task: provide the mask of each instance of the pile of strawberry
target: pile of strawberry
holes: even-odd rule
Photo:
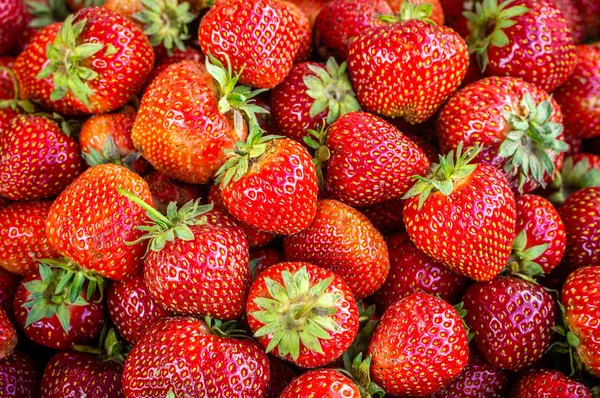
[[[600,0],[105,0],[0,0],[0,396],[21,398],[270,397],[590,398],[600,394],[600,41]]]

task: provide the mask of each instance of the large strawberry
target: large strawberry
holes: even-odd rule
[[[489,75],[519,77],[550,92],[567,80],[575,65],[576,55],[570,28],[559,9],[549,0],[485,0],[481,3],[476,3],[475,12],[469,12],[465,14],[470,23],[469,52],[475,54],[480,70]]]
[[[203,52],[214,56],[222,63],[231,62],[233,71],[240,76],[240,83],[260,88],[272,88],[281,82],[290,71],[300,44],[300,32],[298,22],[283,3],[273,0],[257,0],[250,2],[243,0],[225,0],[216,2],[202,19],[198,34],[199,41]]]
[[[466,331],[459,313],[450,305],[441,299],[422,293],[414,293],[394,303],[387,309],[378,324],[367,352],[372,356],[371,367],[371,378],[389,394],[405,396],[425,396],[439,390],[460,374],[467,364],[469,352]]]
[[[435,166],[432,173],[426,178],[421,178],[405,196],[410,198],[404,204],[403,217],[407,232],[415,245],[438,262],[443,264],[455,272],[480,281],[493,279],[505,266],[511,252],[516,220],[515,199],[505,177],[494,167],[484,164],[469,164],[477,154],[477,149],[470,149],[463,153],[460,144],[455,153],[451,151],[445,158],[440,156],[440,164]]]
[[[297,262],[284,262],[270,267],[261,273],[252,284],[248,298],[246,310],[250,327],[266,351],[303,367],[315,368],[337,360],[351,344],[357,334],[359,323],[358,309],[353,295],[348,286],[338,275],[309,263]]]
[[[3,397],[10,398],[39,398],[40,394],[40,387],[42,376],[42,370],[34,357],[24,353],[15,351],[12,356],[0,360],[0,385]]]
[[[402,117],[411,123],[420,123],[430,118],[444,102],[459,86],[467,70],[469,61],[466,43],[459,35],[448,27],[432,24],[413,18],[421,14],[423,5],[415,6],[406,0],[402,6],[404,11],[400,13],[402,21],[375,27],[358,36],[350,45],[348,60],[348,67],[351,80],[359,102],[366,111],[393,117]]]
[[[150,329],[131,351],[126,360],[123,373],[123,387],[124,395],[129,398],[144,398],[152,395],[162,397],[170,396],[175,397],[217,397],[236,396],[248,398],[259,398],[264,396],[269,380],[269,360],[256,342],[248,339],[238,340],[227,335],[228,332],[235,334],[230,324],[223,324],[211,322],[209,326],[201,320],[190,317],[174,317],[162,319]]]
[[[365,216],[355,209],[336,200],[330,199],[319,200],[316,217],[309,227],[298,233],[284,237],[284,251],[286,260],[309,262],[336,273],[348,284],[357,298],[364,298],[376,292],[384,282],[388,274],[390,266],[388,251],[383,237],[372,225]]]
[[[574,380],[570,379],[560,372],[555,370],[550,370],[542,369],[540,370],[531,370],[521,375],[510,391],[509,398],[592,398],[592,393],[586,386]]]

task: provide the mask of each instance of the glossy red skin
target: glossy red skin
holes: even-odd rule
[[[418,210],[418,197],[409,198],[405,203],[403,211],[404,224],[411,239],[417,247],[435,260],[457,273],[479,281],[491,280],[504,268],[511,253],[516,221],[515,199],[505,178],[495,167],[479,163],[475,170],[468,176],[456,184],[451,194],[447,197],[438,191],[431,194],[424,203],[422,209]]]
[[[365,111],[391,117],[402,117],[411,123],[420,123],[430,118],[437,110],[459,87],[467,70],[469,59],[467,45],[459,35],[448,27],[432,25],[415,19],[403,22],[385,25],[368,30],[351,43],[348,58],[348,68],[351,80],[359,102]]]
[[[577,0],[551,0],[554,4],[562,13],[572,33],[574,43],[582,42],[585,36],[584,15],[581,8],[577,4]]]
[[[325,279],[333,277],[331,284],[324,292],[334,294],[339,296],[336,306],[336,313],[329,316],[339,327],[337,330],[329,332],[331,339],[319,339],[323,353],[315,353],[301,343],[298,359],[293,359],[289,354],[281,356],[277,347],[269,353],[304,368],[316,368],[332,362],[339,358],[352,343],[358,332],[359,322],[359,315],[354,296],[348,285],[337,275],[330,271],[307,262],[284,262],[269,267],[258,276],[252,284],[248,295],[246,311],[248,315],[248,323],[253,333],[266,325],[252,316],[253,312],[263,309],[254,302],[254,298],[273,298],[266,287],[265,278],[268,278],[284,286],[282,272],[286,270],[293,274],[303,267],[306,269],[311,287]],[[264,350],[272,339],[272,333],[257,338]]]
[[[256,267],[252,271],[254,279],[263,271],[271,266],[281,262],[285,261],[284,255],[281,250],[269,247],[264,248],[258,248],[250,251],[250,260],[257,260],[259,261]]]
[[[573,269],[583,266],[592,265],[600,265],[600,243],[596,237],[597,232],[600,228],[600,187],[590,187],[578,191],[571,195],[561,207],[559,207],[558,211],[565,225],[567,244],[564,260]]]
[[[505,398],[508,379],[507,373],[494,367],[485,361],[475,349],[470,346],[469,360],[463,372],[449,384],[440,391],[434,394],[429,398]]]
[[[210,334],[204,322],[191,317],[175,317],[162,319],[150,330],[131,351],[126,360],[123,373],[123,391],[127,398],[144,398],[152,395],[164,397],[172,388],[176,396],[208,397],[215,396],[241,396],[251,398],[259,398],[264,396],[269,380],[269,360],[257,343],[251,340],[238,340],[231,338],[223,338]],[[153,377],[147,378],[150,373]]]
[[[359,111],[349,113],[341,117],[331,125],[327,131],[326,145],[330,152],[325,178],[327,191],[331,197],[352,206],[366,206],[400,198],[416,183],[415,175],[425,176],[429,168],[429,161],[423,151],[393,126],[377,116]]]
[[[13,302],[16,291],[21,281],[21,277],[17,275],[11,273],[0,267],[0,307],[2,308],[12,317],[13,306]]]
[[[209,10],[201,20],[198,35],[200,45],[204,54],[212,54],[224,64],[228,55],[234,74],[241,73],[239,83],[258,88],[273,88],[282,81],[289,72],[300,46],[300,28],[296,19],[286,6],[274,0],[260,0],[249,2],[242,0],[219,1]],[[257,37],[256,32],[264,34]]]
[[[424,396],[439,390],[460,374],[467,364],[469,352],[466,332],[460,316],[453,307],[441,299],[422,293],[413,293],[389,307],[381,318],[373,335],[367,354],[372,355],[371,368],[371,379],[390,394],[405,396]]]
[[[293,3],[299,7],[304,13],[308,17],[311,27],[312,28],[318,15],[327,3],[332,0],[289,0],[289,2]]]
[[[290,13],[295,20],[298,27],[298,35],[299,45],[298,50],[294,59],[294,64],[307,61],[311,58],[313,46],[313,34],[311,22],[301,8],[292,1],[281,1],[287,8]]]
[[[268,388],[264,398],[280,398],[280,395],[287,385],[297,376],[297,372],[295,371],[283,361],[270,355],[268,357],[270,365],[270,378]]]
[[[17,344],[17,333],[15,327],[11,321],[5,310],[0,308],[0,359],[5,358],[11,355],[13,351]]]
[[[51,197],[57,194],[67,187],[82,172],[82,164],[79,147],[74,139],[63,133],[58,124],[52,120],[43,116],[29,115],[20,115],[13,118],[0,133],[0,178],[2,182],[0,189],[0,195],[13,200],[33,200]]]
[[[42,380],[41,390],[44,398],[77,398],[81,397],[92,398],[119,398],[123,396],[121,380],[122,365],[112,361],[103,361],[91,354],[69,350],[57,353],[46,366]]]
[[[591,37],[597,36],[599,31],[600,15],[600,0],[575,0],[577,4],[582,11],[584,19],[584,25],[586,29],[586,34]]]
[[[156,302],[169,310],[182,314],[196,315],[203,317],[207,315],[219,320],[232,320],[238,318],[243,312],[249,287],[252,279],[248,261],[248,244],[242,230],[230,216],[215,211],[207,216],[207,224],[199,226],[189,226],[195,238],[189,241],[178,239],[167,243],[163,249],[157,252],[149,250],[144,261],[144,277],[148,291]]]
[[[522,230],[526,230],[527,242],[525,249],[545,244],[549,244],[544,253],[535,259],[533,261],[541,266],[544,274],[548,273],[558,266],[564,254],[566,246],[566,238],[565,227],[557,211],[551,203],[540,196],[528,194],[516,197],[517,220],[515,233],[516,237]]]
[[[309,371],[299,376],[292,381],[281,394],[279,398],[361,398],[360,392],[354,381],[353,381],[343,374],[336,370],[323,368]]]
[[[129,279],[113,283],[109,288],[107,294],[107,306],[109,315],[121,337],[129,344],[133,346],[139,341],[147,329],[160,319],[172,315],[172,312],[162,307],[152,298],[144,281],[143,274],[140,274]]]
[[[184,183],[168,177],[156,170],[150,168],[149,172],[142,174],[148,184],[153,197],[155,206],[161,213],[166,214],[166,210],[170,202],[176,202],[178,208],[192,200],[200,200],[200,203],[206,203],[208,195],[208,187],[205,185],[201,185]]]
[[[512,388],[509,397],[512,398],[593,398],[590,390],[582,384],[570,379],[560,372],[555,370],[532,370],[522,375],[517,382]]]
[[[333,199],[324,199],[319,202],[316,216],[312,224],[304,230],[294,235],[284,237],[284,254],[287,261],[300,261],[309,262],[338,274],[350,287],[359,300],[376,292],[382,285],[387,278],[390,266],[388,250],[382,235],[377,231],[363,214],[351,207]]]
[[[90,153],[92,149],[102,154],[104,146],[109,138],[112,137],[119,153],[121,159],[136,150],[131,139],[131,131],[137,112],[132,106],[127,106],[117,112],[109,114],[102,114],[94,115],[87,119],[82,126],[79,135],[79,144],[83,153]]]
[[[385,282],[372,298],[378,311],[382,312],[396,301],[405,297],[414,292],[421,292],[436,296],[450,303],[457,303],[468,283],[468,279],[449,270],[441,264],[437,263],[414,246],[406,233],[389,236],[386,240],[390,259],[390,272]]]
[[[396,199],[389,201],[365,207],[356,208],[366,216],[376,229],[380,231],[383,234],[405,231],[402,212],[404,204],[404,199]]]
[[[195,184],[206,184],[214,178],[217,171],[226,160],[225,149],[233,149],[235,142],[246,139],[247,133],[246,128],[241,132],[235,132],[232,112],[221,114],[218,109],[219,91],[217,83],[207,71],[205,65],[192,61],[183,61],[176,64],[171,65],[154,80],[143,97],[132,131],[132,138],[135,146],[156,169],[169,177],[185,182]]]
[[[161,46],[154,49],[155,53],[155,65],[145,82],[141,92],[145,93],[147,89],[156,77],[171,65],[185,60],[189,60],[204,64],[205,58],[203,54],[198,50],[192,47],[188,46],[185,47],[186,51],[182,51],[177,48],[172,49],[172,53],[170,56],[162,45]]]
[[[7,99],[13,99],[15,96],[15,80],[11,74],[8,71],[0,69],[0,100]],[[0,67],[4,67],[13,70],[15,58],[10,56],[0,56]]]
[[[434,22],[438,25],[444,25],[445,20],[444,15],[444,11],[442,5],[442,0],[411,0],[411,3],[415,5],[420,4],[429,4],[433,7],[431,13],[428,18]],[[387,0],[391,8],[394,15],[398,15],[405,0]]]
[[[598,326],[600,322],[600,307],[596,304],[600,302],[600,291],[597,287],[600,283],[600,267],[594,266],[584,266],[569,274],[562,289],[561,301],[566,310],[565,319],[568,327],[580,340],[580,344],[577,350],[579,357],[587,370],[596,377],[600,377],[600,330]]]
[[[9,107],[10,108],[0,108],[0,133],[4,127],[8,124],[8,122],[18,115],[23,113],[22,109],[21,108],[13,109]]]
[[[2,23],[0,26],[0,55],[8,53],[14,45],[18,37],[25,28],[26,26],[28,14],[25,5],[23,1],[7,0],[2,0],[0,3],[0,20]]]
[[[513,77],[489,77],[468,85],[459,91],[445,104],[440,113],[436,126],[436,133],[439,139],[441,151],[445,153],[456,149],[461,141],[466,148],[478,144],[482,145],[482,150],[474,161],[492,165],[503,172],[515,192],[519,189],[518,170],[505,173],[504,168],[508,158],[502,158],[497,155],[500,146],[512,128],[503,115],[503,110],[519,115],[523,114],[520,103],[525,93],[529,93],[536,104],[550,98],[552,110],[550,121],[563,125],[563,114],[557,103],[546,92],[532,84]],[[564,155],[550,150],[546,151],[557,169],[561,167]],[[530,193],[541,185],[530,177],[523,188],[524,193]],[[546,183],[553,179],[546,173]],[[565,135],[561,134],[556,138],[563,139]]]
[[[147,223],[146,211],[117,192],[117,188],[125,189],[149,204],[153,204],[151,194],[147,184],[141,177],[124,167],[113,164],[102,164],[88,169],[81,176],[59,195],[50,210],[47,221],[46,230],[50,243],[64,255],[75,261],[86,270],[92,270],[110,279],[121,280],[138,274],[142,266],[142,258],[146,249],[147,241],[132,245],[128,243],[136,240],[145,233],[136,228]]]
[[[531,10],[524,14],[511,19],[517,24],[502,30],[509,39],[509,44],[503,47],[490,46],[487,51],[489,59],[489,64],[484,73],[489,76],[514,76],[536,85],[546,91],[550,92],[566,81],[572,71],[576,61],[576,57],[571,30],[559,9],[549,0],[515,0],[510,6],[525,6]]]
[[[0,360],[0,389],[3,393],[3,397],[10,398],[38,398],[40,395],[40,385],[42,376],[42,372],[39,368],[33,357],[27,354],[16,351],[11,356]]]
[[[386,0],[372,0],[368,1],[356,0],[334,0],[327,3],[318,15],[315,22],[315,44],[317,51],[321,58],[326,59],[331,56],[341,60],[346,60],[348,57],[350,43],[358,36],[372,27],[385,25],[386,23],[379,20],[377,15],[392,15],[392,9]]]
[[[554,97],[564,113],[566,135],[581,138],[591,138],[600,135],[600,104],[598,100],[600,93],[600,47],[589,44],[587,45],[576,45],[577,63],[571,75],[562,86],[555,91]]]
[[[16,323],[24,332],[27,338],[36,343],[54,349],[62,350],[70,347],[75,344],[87,344],[100,332],[105,318],[105,301],[99,301],[101,297],[98,290],[90,300],[87,299],[87,284],[84,285],[81,295],[88,303],[87,305],[66,305],[70,315],[68,334],[64,331],[56,315],[50,318],[43,318],[25,328],[26,320],[31,308],[22,307],[30,294],[23,284],[36,280],[41,280],[40,274],[32,274],[25,277],[18,288],[15,297],[13,306]]]
[[[220,186],[223,203],[229,212],[238,220],[265,232],[288,235],[296,233],[309,226],[316,215],[318,186],[316,170],[309,153],[300,143],[289,139],[283,138],[269,141],[263,155],[251,161],[246,174],[236,181],[232,179],[226,187]]]
[[[539,285],[512,277],[500,276],[490,281],[478,283],[470,286],[463,296],[464,307],[467,312],[465,319],[474,336],[473,341],[484,358],[496,368],[516,371],[524,369],[541,359],[549,345],[553,334],[552,328],[555,323],[556,309],[553,298]]]
[[[61,254],[49,243],[45,229],[47,216],[53,201],[32,201],[30,202],[16,202],[0,210],[0,266],[10,272],[19,275],[25,275],[37,272],[39,264],[37,260],[43,258],[58,258]]]

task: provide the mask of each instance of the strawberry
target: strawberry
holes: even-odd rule
[[[579,43],[583,41],[585,35],[584,16],[582,10],[578,5],[576,0],[551,0],[554,5],[560,10],[568,25],[572,34],[574,43]]]
[[[37,115],[20,115],[13,118],[0,133],[0,179],[3,183],[0,187],[0,194],[12,200],[31,200],[51,197],[59,193],[69,185],[82,171],[82,162],[77,143],[69,134],[64,122],[62,127],[54,120],[45,116]]]
[[[17,344],[17,333],[15,327],[4,309],[0,308],[0,359],[8,357],[12,354],[14,349]]]
[[[431,13],[429,19],[438,25],[444,25],[445,20],[443,7],[442,6],[442,0],[408,0],[414,5],[424,4],[428,4],[432,7]],[[402,5],[406,0],[386,0],[392,9],[392,13],[396,15],[400,13]]]
[[[283,262],[270,267],[261,273],[252,284],[248,297],[246,312],[248,316],[248,323],[254,335],[267,352],[302,367],[313,368],[327,364],[338,359],[351,344],[358,331],[359,318],[355,299],[349,287],[338,275],[309,263],[297,262]]]
[[[10,56],[0,56],[0,100],[13,99],[15,96],[15,92],[18,87],[15,83],[16,83],[16,78],[13,74],[12,69],[14,65],[15,58]]]
[[[170,55],[167,50],[162,47],[155,48],[155,65],[145,82],[143,87],[140,93],[145,93],[152,81],[171,65],[186,60],[190,60],[199,63],[205,63],[205,56],[198,50],[189,46],[185,46],[185,52],[175,47]]]
[[[596,233],[600,228],[600,187],[590,187],[578,191],[569,197],[561,207],[559,207],[558,211],[565,225],[567,244],[564,261],[573,269],[581,266],[596,265],[600,265],[600,243],[596,237]]]
[[[392,200],[369,206],[356,208],[365,215],[377,230],[384,234],[405,231],[402,213],[404,203],[404,199],[396,199]]]
[[[470,149],[462,154],[462,145],[458,145],[455,156],[452,150],[445,158],[440,155],[440,164],[432,167],[434,171],[426,178],[421,178],[404,197],[409,198],[404,204],[403,217],[406,230],[415,246],[438,262],[457,273],[479,281],[491,280],[505,267],[511,252],[516,220],[515,200],[507,181],[500,171],[493,167],[485,164],[469,164],[477,154],[478,149]]]
[[[408,396],[423,396],[436,392],[449,383],[461,373],[467,364],[468,358],[468,349],[467,334],[460,316],[454,308],[441,299],[422,293],[413,293],[396,302],[385,311],[377,326],[367,352],[371,357],[371,378],[389,394]]]
[[[129,0],[125,1],[121,0],[106,0],[102,6],[107,9],[111,10],[122,15],[133,19],[139,25],[137,26],[143,27],[144,23],[134,18],[134,15],[142,11],[150,10],[146,8],[141,0]],[[160,46],[154,49],[165,48]],[[166,14],[165,18],[169,18]],[[172,33],[170,32],[163,32],[166,33]],[[71,1],[73,0],[66,0]]]
[[[0,268],[0,308],[4,309],[8,315],[12,318],[12,313],[14,297],[21,280],[20,276],[13,274],[5,270],[4,268]]]
[[[542,370],[532,370],[523,374],[512,388],[509,396],[512,398],[592,398],[592,393],[586,386],[567,377],[561,372],[553,370],[540,369]]]
[[[281,134],[296,141],[303,142],[304,137],[309,136],[307,129],[317,130],[326,121],[329,125],[346,113],[359,109],[346,69],[347,65],[343,63],[340,65],[331,57],[325,65],[313,62],[296,63],[284,80],[272,90],[271,99],[272,117]]]
[[[351,112],[339,118],[324,132],[313,134],[319,140],[304,139],[316,152],[315,164],[320,169],[325,161],[327,169],[323,179],[328,193],[331,198],[339,200],[352,206],[366,206],[402,197],[415,184],[414,175],[423,176],[428,172],[429,162],[423,151],[393,126],[376,116],[363,112]]]
[[[577,62],[573,72],[563,85],[556,90],[554,98],[560,106],[563,112],[565,120],[565,135],[583,138],[588,138],[600,136],[600,110],[597,101],[600,91],[600,47],[596,45],[576,45]]]
[[[312,224],[304,230],[296,234],[284,237],[284,253],[287,261],[302,261],[312,263],[336,273],[349,285],[354,295],[359,299],[366,297],[376,292],[386,280],[390,266],[388,250],[382,235],[377,231],[363,214],[351,207],[333,199],[324,199],[319,202],[316,216]]]
[[[286,0],[291,3],[295,4],[307,17],[310,23],[311,29],[313,28],[316,19],[318,15],[328,2],[332,0]]]
[[[288,10],[297,24],[299,31],[298,30],[299,39],[299,45],[298,50],[294,59],[294,64],[307,61],[312,56],[313,42],[312,26],[307,16],[298,5],[297,5],[292,1],[280,1]]]
[[[511,76],[520,78],[550,92],[566,81],[575,66],[576,56],[572,35],[568,24],[561,12],[550,0],[485,0],[481,3],[476,3],[476,12],[467,11],[465,15],[469,21],[470,34],[468,39],[469,53],[475,54],[480,70],[490,76]]]
[[[559,174],[550,186],[548,199],[555,205],[562,205],[571,194],[583,188],[600,186],[600,156],[589,153],[580,152],[570,156],[566,157]]]
[[[450,303],[457,303],[468,283],[468,279],[451,271],[442,265],[434,261],[414,246],[406,233],[389,236],[386,240],[390,259],[390,272],[385,282],[372,298],[372,302],[376,304],[379,311],[384,311],[396,301],[415,292],[421,292],[436,296]]]
[[[2,21],[0,28],[0,55],[8,53],[14,45],[18,37],[25,28],[27,21],[27,12],[24,3],[21,1],[9,0],[0,0],[0,21]]]
[[[59,258],[60,254],[48,241],[45,229],[46,221],[52,202],[48,201],[33,201],[31,202],[15,202],[0,210],[0,259],[0,266],[5,269],[15,274],[24,275],[35,273],[38,267],[37,258]]]
[[[200,45],[204,54],[211,54],[222,63],[230,63],[235,74],[239,74],[240,83],[259,88],[273,88],[283,80],[290,70],[300,45],[300,27],[298,22],[283,3],[273,0],[258,0],[250,2],[243,0],[226,0],[216,2],[201,20],[198,35]]]
[[[465,320],[474,336],[473,341],[484,358],[496,368],[516,371],[524,369],[541,359],[549,345],[552,337],[556,310],[554,300],[540,285],[511,277],[500,276],[490,281],[477,283],[469,287],[463,296],[464,309],[467,313]]]
[[[208,186],[203,185],[199,185],[184,183],[170,178],[156,170],[152,169],[143,176],[148,184],[154,200],[154,204],[157,210],[165,215],[169,202],[176,202],[177,206],[182,206],[191,200],[195,200],[200,199],[201,202],[206,202]]]
[[[466,146],[481,145],[483,149],[475,161],[492,165],[502,170],[513,188],[522,193],[528,193],[548,182],[562,163],[563,154],[568,148],[563,139],[563,123],[561,110],[555,101],[544,91],[534,85],[513,77],[489,77],[471,84],[457,92],[442,109],[436,127],[436,132],[443,152],[457,148],[460,143]]]
[[[107,306],[110,317],[119,333],[127,343],[133,346],[140,340],[146,330],[160,319],[172,315],[171,312],[165,309],[154,300],[152,298],[143,278],[143,273],[129,279],[113,283],[109,288],[107,294]]]
[[[402,117],[412,124],[423,122],[431,117],[459,86],[467,70],[469,62],[466,43],[459,35],[448,27],[433,25],[418,19],[406,19],[424,15],[431,9],[425,5],[415,6],[405,0],[400,17],[402,22],[390,23],[365,31],[350,44],[348,60],[348,68],[351,80],[359,102],[364,110],[386,116],[395,117]]]
[[[9,398],[38,398],[40,395],[40,385],[42,376],[42,372],[33,356],[21,352],[15,351],[12,356],[0,360],[0,387],[4,397]]]
[[[202,320],[190,317],[173,317],[162,319],[150,329],[131,351],[125,362],[123,374],[123,389],[125,397],[134,398],[147,397],[151,395],[165,397],[170,392],[172,397],[216,397],[237,396],[251,398],[259,398],[265,394],[269,380],[269,360],[256,342],[248,339],[239,340],[227,336],[228,332],[235,334],[230,324],[217,322],[207,326]],[[154,376],[148,378],[149,373]]]

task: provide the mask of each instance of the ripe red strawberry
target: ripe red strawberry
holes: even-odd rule
[[[18,37],[25,28],[27,21],[27,11],[24,2],[12,0],[0,0],[0,21],[3,21],[0,25],[0,55],[8,53],[14,45]]]
[[[415,292],[421,292],[436,296],[450,303],[457,303],[468,283],[468,279],[449,270],[441,264],[437,263],[414,246],[406,233],[389,236],[386,240],[390,259],[390,272],[385,282],[372,298],[372,302],[376,304],[378,311],[383,312],[396,301]]]
[[[53,119],[39,115],[18,115],[11,120],[0,133],[0,179],[3,183],[0,187],[0,194],[12,200],[29,200],[40,199],[54,196],[64,189],[78,176],[82,169],[82,162],[77,142]]]
[[[358,332],[359,318],[357,306],[352,292],[348,286],[338,275],[309,263],[299,262],[283,262],[268,268],[260,274],[252,284],[248,297],[246,312],[248,316],[248,323],[254,335],[267,352],[302,367],[315,368],[332,362],[339,358],[351,344]]]
[[[578,191],[569,197],[563,205],[559,207],[558,211],[565,225],[567,244],[564,260],[572,269],[582,266],[595,265],[600,265],[600,242],[597,238],[597,232],[600,228],[600,187],[590,187]]]
[[[145,93],[150,85],[154,80],[158,76],[171,65],[186,60],[195,61],[195,62],[205,64],[205,56],[198,50],[190,46],[186,46],[184,51],[177,48],[173,49],[172,53],[170,54],[162,47],[155,48],[155,65],[145,82],[143,87],[140,93]],[[121,0],[119,3],[122,4]]]
[[[208,196],[208,186],[184,183],[168,177],[157,170],[152,169],[143,175],[144,178],[148,184],[154,200],[154,204],[157,210],[165,215],[169,202],[176,202],[178,208],[191,200],[200,200],[203,204]]]
[[[14,64],[15,58],[10,56],[0,56],[0,100],[13,99],[15,96],[15,89],[19,87],[15,85],[16,77],[12,71]]]
[[[243,0],[224,0],[214,4],[201,20],[198,36],[203,53],[212,55],[224,64],[230,62],[235,75],[240,74],[240,83],[259,88],[273,88],[283,80],[290,70],[300,45],[300,28],[298,22],[283,3],[273,0],[258,0],[250,2]]]
[[[561,12],[570,29],[574,43],[579,43],[583,41],[585,34],[584,15],[576,0],[551,0],[554,4]]]
[[[579,360],[590,373],[596,377],[600,377],[600,332],[598,326],[600,322],[600,312],[597,304],[600,299],[600,291],[598,287],[600,283],[600,267],[594,266],[584,266],[569,274],[562,289],[561,302],[565,310],[564,316],[566,325],[568,329],[567,339],[577,353]]]
[[[365,112],[351,112],[339,118],[325,131],[314,135],[319,140],[305,140],[308,144],[316,150],[315,164],[319,167],[326,167],[324,179],[325,186],[330,197],[352,206],[366,206],[400,198],[415,184],[414,175],[423,176],[428,172],[429,162],[424,152],[393,126],[380,118]]]
[[[133,346],[139,341],[147,329],[162,318],[172,315],[171,311],[165,309],[154,300],[152,298],[144,281],[143,274],[140,274],[129,279],[113,283],[109,288],[107,294],[107,306],[110,317],[119,333],[127,343]]]
[[[40,386],[42,375],[42,371],[35,359],[31,356],[21,352],[15,351],[12,356],[0,360],[0,386],[2,389],[3,397],[10,398],[38,398],[40,395]]]
[[[523,374],[512,388],[510,392],[510,398],[592,398],[592,393],[586,386],[567,377],[561,372],[553,370],[540,369],[542,370],[532,370]]]
[[[406,10],[400,13],[403,21],[372,28],[359,36],[350,44],[348,62],[350,77],[359,102],[364,110],[386,116],[404,118],[411,123],[419,123],[429,119],[446,100],[459,86],[467,70],[469,59],[466,43],[459,35],[448,27],[433,25],[418,19],[404,19],[419,15],[424,5],[414,6],[405,1],[402,6]]]
[[[38,266],[37,259],[46,258],[57,258],[61,255],[48,241],[45,229],[46,221],[52,202],[48,201],[32,201],[30,202],[15,202],[0,210],[0,267],[19,275],[25,275],[37,272]]]
[[[287,0],[300,8],[309,20],[311,28],[313,27],[316,19],[318,15],[327,3],[332,0]]]
[[[554,300],[540,285],[511,277],[500,276],[490,281],[477,283],[469,287],[463,296],[464,309],[467,313],[465,320],[474,336],[473,341],[484,358],[496,368],[516,371],[524,369],[541,359],[549,345],[553,334],[556,312]]]
[[[371,365],[371,378],[389,394],[408,396],[424,396],[436,392],[449,383],[461,373],[467,364],[469,352],[466,332],[461,317],[453,307],[441,299],[422,293],[414,293],[398,301],[387,309],[378,323],[367,353],[372,356]]]
[[[144,26],[142,22],[134,18],[135,14],[147,9],[141,0],[129,0],[125,1],[121,0],[106,0],[102,6],[103,7],[113,11],[127,17],[132,18],[140,27]],[[154,50],[161,48],[165,48],[160,46]],[[74,1],[72,0],[66,0],[69,1]]]
[[[456,157],[452,151],[445,157],[440,157],[440,165],[431,167],[434,171],[426,178],[419,181],[404,197],[410,197],[405,203],[403,211],[404,224],[413,243],[426,254],[456,273],[481,281],[493,279],[505,266],[511,252],[516,220],[515,200],[505,177],[494,167],[484,164],[469,164],[477,154],[477,149],[470,149],[463,153],[461,144],[456,151]]]
[[[17,344],[17,333],[15,327],[4,309],[0,308],[0,359],[8,357],[12,355],[13,351]]]
[[[470,24],[470,33],[468,41],[470,53],[475,53],[480,70],[490,76],[511,76],[520,78],[550,92],[566,81],[575,66],[576,56],[572,35],[568,24],[561,12],[550,0],[509,0],[503,1],[486,0],[476,4],[476,11],[465,14]]]
[[[302,374],[293,380],[280,395],[280,398],[331,398],[346,397],[357,398],[363,396],[376,396],[370,392],[362,391],[369,395],[363,395],[356,381],[351,378],[349,374],[334,369],[320,368],[322,369],[311,370]],[[382,390],[379,395],[383,394]],[[368,367],[367,369],[367,377],[368,375]]]
[[[475,161],[492,165],[502,170],[513,188],[518,191],[528,193],[550,181],[562,164],[563,154],[569,148],[564,142],[562,113],[556,102],[544,91],[534,85],[513,77],[489,77],[471,84],[457,92],[442,109],[436,125],[436,131],[443,152],[456,149],[461,142],[465,146],[482,145],[482,150]]]
[[[294,59],[294,64],[307,61],[311,58],[313,46],[313,36],[311,23],[307,16],[298,5],[296,5],[293,1],[279,0],[288,10],[297,24],[298,28],[298,35],[299,45],[298,50]]]
[[[141,398],[153,395],[164,397],[171,391],[173,396],[214,397],[237,396],[251,398],[264,397],[269,380],[269,360],[256,342],[248,339],[239,340],[227,336],[230,327],[228,323],[211,325],[211,329],[201,320],[190,317],[174,317],[160,320],[155,326],[151,328],[131,351],[126,360],[123,373],[123,387],[124,395],[129,398]],[[150,373],[153,377],[147,378]]]
[[[441,0],[409,0],[412,4],[416,5],[423,4],[429,4],[432,9],[429,18],[433,22],[438,25],[444,25],[445,20],[443,6],[442,8]],[[392,10],[392,14],[400,14],[402,5],[406,0],[387,0]]]
[[[136,275],[141,270],[142,260],[146,245],[142,243],[130,244],[138,239],[143,233],[136,228],[144,223],[144,210],[139,206],[132,203],[118,193],[116,188],[122,188],[134,193],[147,203],[152,203],[152,197],[147,184],[141,177],[122,166],[111,164],[102,164],[88,169],[80,176],[54,201],[48,216],[46,230],[50,243],[62,254],[78,263],[84,269],[114,280],[119,280]]]
[[[7,271],[3,268],[0,268],[0,307],[5,310],[8,315],[12,318],[14,297],[21,280],[20,276],[13,274]]]
[[[577,62],[573,71],[568,80],[556,90],[554,97],[562,109],[565,121],[565,135],[583,138],[588,138],[600,136],[600,111],[597,100],[600,93],[600,47],[596,45],[576,45]]]
[[[309,262],[336,273],[349,285],[354,295],[359,299],[366,297],[376,292],[386,280],[390,266],[388,250],[381,234],[377,231],[363,214],[351,207],[333,199],[324,199],[319,202],[316,216],[312,224],[304,230],[296,234],[284,237],[284,251],[286,260]]]

